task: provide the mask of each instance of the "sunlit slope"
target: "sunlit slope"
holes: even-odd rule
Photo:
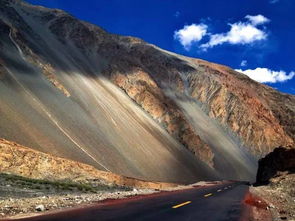
[[[213,178],[213,173],[204,165],[197,162],[191,154],[172,138],[135,104],[123,92],[101,77],[91,76],[78,69],[74,71],[59,70],[61,80],[72,96],[67,97],[49,83],[41,72],[30,64],[10,38],[6,38],[5,47],[1,55],[5,61],[4,75],[0,82],[1,100],[1,136],[33,147],[37,149],[80,161],[93,165],[100,169],[109,170],[121,174],[154,180],[180,181],[187,182],[203,178]],[[59,52],[52,51],[56,53],[57,58]],[[72,69],[76,65],[72,63]]]

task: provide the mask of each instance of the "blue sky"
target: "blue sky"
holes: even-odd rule
[[[81,19],[95,24],[112,33],[124,35],[136,36],[167,50],[181,54],[223,64],[242,71],[253,79],[271,86],[283,92],[295,94],[295,12],[295,0],[178,0],[148,0],[144,1],[136,0],[86,0],[82,1],[68,0],[27,0],[31,3],[48,7],[62,9]]]

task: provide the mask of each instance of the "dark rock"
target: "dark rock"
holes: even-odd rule
[[[268,184],[270,179],[273,177],[278,176],[280,172],[282,172],[286,171],[290,173],[294,173],[295,171],[295,149],[287,149],[283,147],[278,147],[272,152],[267,155],[263,158],[259,160],[258,171],[257,170],[256,183],[257,185],[264,184]]]

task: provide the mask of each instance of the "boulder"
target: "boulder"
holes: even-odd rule
[[[294,173],[295,171],[295,149],[289,148],[291,149],[288,149],[283,147],[279,147],[274,149],[274,151],[270,153],[263,158],[259,160],[258,165],[258,169],[256,179],[256,183],[257,185],[264,184],[268,184],[271,178],[279,175],[279,172],[285,172]]]
[[[37,205],[35,209],[37,209],[35,210],[41,212],[45,211],[45,206],[43,205]]]

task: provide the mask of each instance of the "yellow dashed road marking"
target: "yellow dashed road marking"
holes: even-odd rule
[[[188,201],[174,206],[171,208],[175,209],[183,206],[191,203],[191,201]]]
[[[208,197],[214,194],[210,193],[208,194],[204,195],[204,197]]]

